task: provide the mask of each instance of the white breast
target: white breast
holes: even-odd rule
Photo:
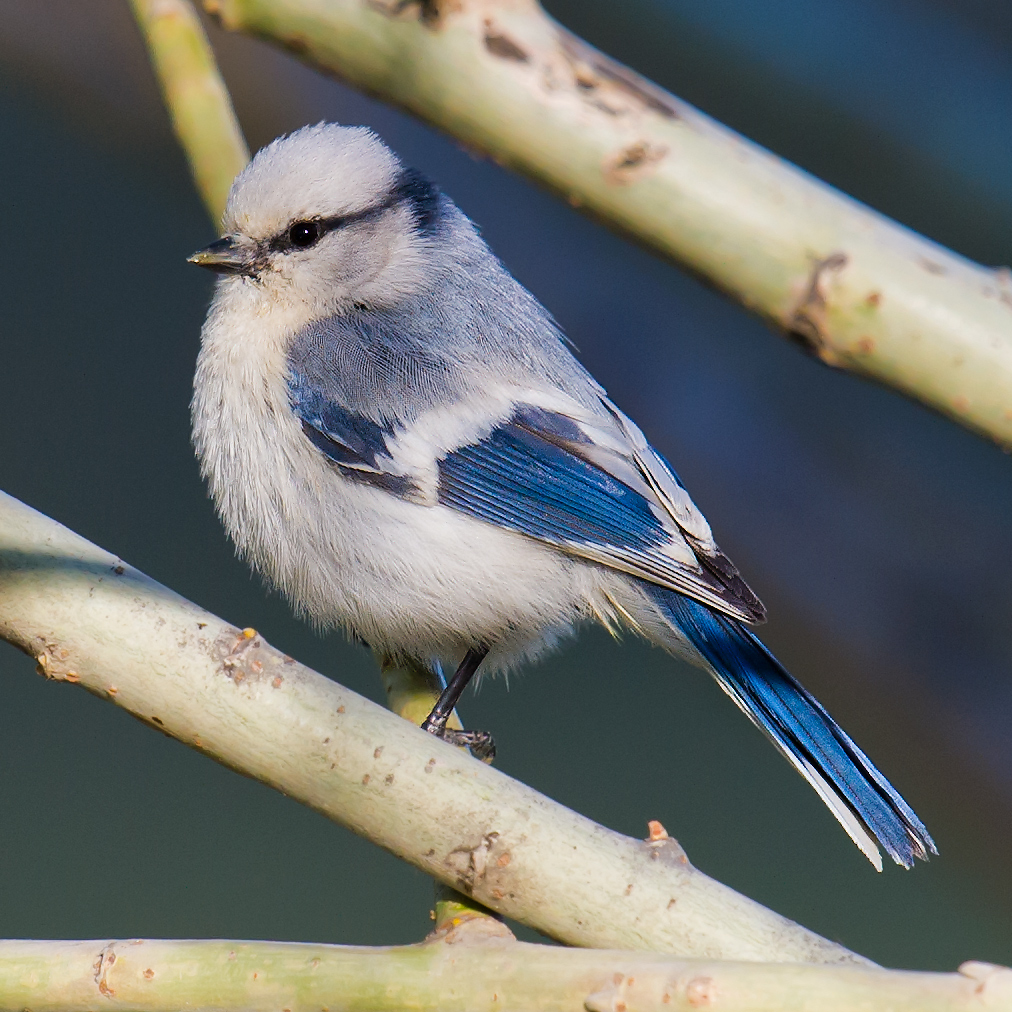
[[[503,668],[541,651],[583,618],[613,619],[610,597],[621,594],[620,577],[515,534],[467,517],[442,506],[416,504],[342,477],[309,442],[289,406],[286,355],[289,338],[303,322],[282,306],[264,306],[246,282],[237,279],[221,284],[203,331],[192,405],[194,443],[218,511],[238,550],[307,617],[324,626],[339,625],[356,634],[382,653],[440,659],[452,667],[472,645],[491,645],[487,669]]]

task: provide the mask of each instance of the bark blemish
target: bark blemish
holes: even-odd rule
[[[792,311],[788,313],[784,323],[788,335],[800,343],[805,349],[831,365],[837,364],[837,356],[829,340],[827,332],[827,297],[824,287],[827,274],[839,273],[848,263],[849,259],[845,253],[838,251],[820,259],[815,260],[800,299]]]
[[[494,830],[483,836],[476,845],[458,847],[447,855],[445,862],[455,873],[457,880],[456,886],[460,891],[470,895],[473,891],[475,884],[483,880],[488,866],[489,853],[500,834]]]
[[[114,997],[116,992],[111,986],[108,979],[109,969],[116,964],[115,942],[110,942],[99,953],[94,965],[94,977],[99,993],[108,998]]]
[[[221,672],[238,686],[248,679],[252,682],[269,681],[275,689],[280,688],[284,679],[277,670],[285,664],[285,656],[273,648],[251,627],[240,630],[225,628],[208,648],[211,656],[219,662]]]
[[[438,28],[448,14],[461,9],[460,0],[369,0],[369,6],[388,17],[397,18],[415,18],[430,28]]]
[[[926,257],[922,256],[919,260],[920,266],[929,273],[936,275],[943,275],[947,272],[944,266]]]
[[[624,1012],[626,1005],[619,999],[617,986],[592,993],[586,998],[583,1006],[586,1012],[620,1012],[620,1008]],[[618,973],[616,976],[621,977]]]
[[[716,986],[712,978],[703,976],[691,979],[686,986],[686,1000],[689,1006],[694,1008],[710,1006],[716,1001],[717,995]]]
[[[484,23],[485,27],[484,44],[489,53],[498,58],[521,63],[528,63],[530,58],[528,53],[512,39],[501,31],[496,29],[493,22],[487,18]]]
[[[625,104],[633,109],[646,110],[656,113],[669,120],[680,119],[677,99],[660,87],[590,46],[580,38],[564,30],[559,30],[558,41],[563,54],[570,65],[577,87],[591,93],[601,90],[605,84]],[[607,108],[603,111],[615,111]]]
[[[44,639],[38,638],[39,646],[34,648],[39,651],[35,655],[37,673],[50,680],[65,681],[73,683],[77,683],[81,681],[80,675],[67,664],[70,659],[70,651]]]
[[[1006,266],[994,268],[993,274],[997,284],[997,293],[999,301],[1012,309],[1012,269]]]
[[[654,168],[668,153],[667,146],[654,144],[646,140],[639,140],[606,159],[602,168],[605,180],[613,185],[626,185],[650,173]]]

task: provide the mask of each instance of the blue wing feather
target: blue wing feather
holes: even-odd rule
[[[598,468],[536,436],[512,422],[495,430],[487,439],[449,454],[439,464],[439,501],[481,520],[492,521],[526,535],[561,545],[584,543],[648,552],[670,540],[644,498]]]
[[[637,468],[632,451],[620,460],[637,488],[613,474],[592,455],[602,450],[574,420],[563,414],[522,403],[509,421],[498,426],[483,440],[460,447],[438,461],[438,501],[470,516],[517,532],[698,598],[711,606],[751,621],[764,618],[762,605],[722,554],[711,545],[705,552],[677,523],[659,498],[652,494],[649,480]],[[658,459],[654,467],[665,467]]]
[[[344,476],[403,497],[408,497],[417,490],[415,483],[407,476],[395,473],[388,468],[387,441],[393,430],[336,404],[324,396],[299,373],[293,371],[289,378],[290,403],[307,437],[337,468]]]

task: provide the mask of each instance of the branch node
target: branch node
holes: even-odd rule
[[[462,892],[469,895],[473,892],[476,884],[484,879],[490,851],[500,835],[497,831],[491,831],[483,836],[478,844],[471,846],[464,845],[455,849],[448,854],[445,863],[457,874],[457,888]]]
[[[663,825],[658,820],[650,820],[648,824],[649,836],[643,841],[650,854],[652,860],[662,859],[670,863],[686,866],[691,866],[685,851],[675,838],[670,837]]]
[[[975,994],[994,1002],[1012,1002],[1012,969],[1000,965],[977,961],[967,961],[959,966],[958,973],[976,982]]]
[[[107,998],[114,998],[116,993],[107,980],[110,968],[115,965],[117,958],[115,951],[116,941],[111,941],[99,952],[94,967],[95,971],[94,977],[97,988],[100,994]]]
[[[685,987],[685,996],[687,1004],[693,1008],[706,1007],[715,1004],[718,996],[716,984],[712,977],[706,976],[698,976],[689,980]]]
[[[837,251],[814,261],[801,297],[794,308],[788,313],[784,323],[788,336],[796,340],[807,351],[813,354],[828,365],[835,366],[840,364],[838,355],[832,345],[827,319],[828,300],[824,288],[825,274],[836,274],[848,265],[849,258],[845,252]]]

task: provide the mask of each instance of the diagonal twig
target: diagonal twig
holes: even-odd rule
[[[577,38],[549,18],[534,0],[202,0],[226,28],[264,37],[350,84],[421,117],[481,153],[546,185],[583,210],[695,272],[790,336],[824,362],[881,381],[1006,446],[1012,446],[1012,272],[978,265],[888,219],[738,135]]]

